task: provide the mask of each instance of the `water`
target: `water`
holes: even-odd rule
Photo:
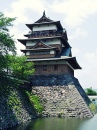
[[[24,124],[17,127],[10,128],[10,130],[97,130],[97,113],[93,118],[89,119],[84,119],[68,118],[44,118],[36,119],[30,122]]]

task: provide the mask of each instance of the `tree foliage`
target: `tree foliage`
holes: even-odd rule
[[[11,75],[15,77],[17,78],[15,79],[26,79],[27,81],[27,77],[33,73],[34,71],[33,65],[35,65],[31,62],[26,62],[26,57],[24,56],[16,56],[16,51],[15,42],[13,38],[14,37],[10,35],[9,31],[9,27],[13,26],[12,23],[15,19],[16,18],[13,18],[5,17],[3,13],[0,12],[0,85],[4,86],[6,84],[9,82],[9,84],[14,81],[11,81],[12,78],[9,78],[8,75],[9,70],[11,71]]]
[[[3,72],[6,67],[7,69],[7,65],[8,59],[7,58],[7,54],[12,53],[12,54],[16,54],[16,50],[14,38],[13,40],[12,36],[10,36],[8,27],[12,26],[12,22],[16,19],[14,18],[5,17],[3,13],[0,12],[0,61],[1,59],[0,66],[0,73],[2,70]]]
[[[94,114],[97,113],[97,105],[93,103],[90,103],[89,106],[90,109]]]
[[[12,22],[16,19],[14,18],[5,17],[3,13],[0,12],[0,46],[1,52],[4,56],[4,54],[8,54],[9,52],[16,53],[15,41],[14,41],[12,36],[10,36],[8,27],[12,26]]]
[[[6,29],[6,25],[8,28],[8,26],[12,26],[12,21],[16,20],[14,19],[16,18],[5,17],[3,13],[1,11],[0,13],[0,28],[2,28],[4,30],[9,31],[7,27]]]
[[[15,46],[14,39],[13,41],[12,36],[8,35],[10,34],[5,32],[0,32],[0,48],[2,55],[5,55],[9,53],[10,52],[14,53],[15,54],[16,53],[15,48],[16,50]]]
[[[9,65],[9,67],[12,72],[11,73],[12,75],[19,79],[27,80],[28,76],[34,73],[34,71],[35,71],[33,62],[29,62],[25,61],[28,59],[24,56],[13,56],[9,55],[9,60],[10,58],[9,62],[10,60]]]
[[[86,90],[86,94],[89,95],[97,95],[97,92],[95,91],[91,88],[87,88]]]

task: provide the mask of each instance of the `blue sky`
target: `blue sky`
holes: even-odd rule
[[[17,39],[24,38],[23,35],[28,33],[29,29],[27,28],[25,24],[29,23],[33,23],[41,17],[44,10],[46,11],[46,16],[53,20],[57,21],[60,20],[63,27],[67,30],[68,40],[68,41],[72,48],[72,52],[73,56],[76,56],[78,62],[82,68],[82,70],[75,70],[75,77],[79,79],[79,81],[83,88],[91,87],[93,88],[97,88],[97,0],[47,0],[3,0],[3,1],[0,5],[0,12],[4,12],[5,16],[12,17],[17,17],[16,22],[15,20],[14,25],[10,30],[10,34],[14,34],[14,38],[16,41],[17,52],[20,56],[22,54],[19,50],[24,48],[24,46],[20,44],[17,40]]]

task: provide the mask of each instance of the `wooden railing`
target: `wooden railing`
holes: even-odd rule
[[[29,38],[34,37],[32,38],[37,37],[47,37],[56,36],[60,36],[65,35],[65,32],[61,31],[51,30],[47,30],[45,31],[38,31],[32,32],[29,36]]]

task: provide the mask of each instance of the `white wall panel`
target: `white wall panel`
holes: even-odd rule
[[[56,44],[61,44],[61,41],[58,39],[51,39],[53,40],[48,40],[45,42],[47,45]]]
[[[36,44],[38,42],[34,41],[33,42],[31,41],[27,41],[26,44],[26,46],[32,46]]]
[[[30,55],[30,52],[28,51],[27,50],[26,55]]]
[[[47,26],[49,25],[43,25],[35,26],[33,27],[33,31],[37,31],[50,30],[57,30],[57,29],[56,25],[52,25],[54,24]]]

